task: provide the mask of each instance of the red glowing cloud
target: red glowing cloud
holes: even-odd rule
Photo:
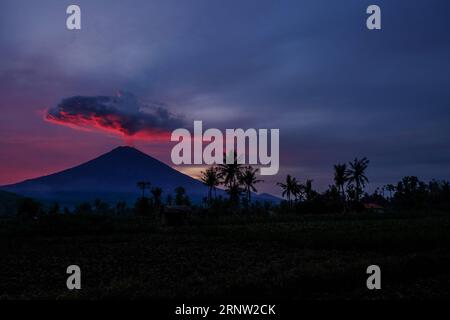
[[[159,105],[155,107],[140,106],[134,96],[130,94],[121,94],[112,97],[104,96],[89,97],[77,96],[64,99],[55,107],[48,110],[45,114],[44,119],[49,122],[79,130],[97,130],[107,133],[119,135],[128,142],[136,139],[169,140],[171,131],[179,127],[183,126],[183,120],[179,117],[175,116],[168,111],[165,106]]]

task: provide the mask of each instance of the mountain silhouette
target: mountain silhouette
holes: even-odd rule
[[[207,189],[201,182],[175,170],[167,165],[132,147],[117,147],[111,151],[96,158],[80,165],[60,172],[10,185],[1,187],[2,190],[8,191],[46,201],[58,201],[65,204],[75,204],[81,201],[90,201],[99,198],[109,202],[126,201],[134,201],[141,194],[136,185],[137,181],[149,181],[155,187],[161,187],[164,192],[163,197],[173,193],[176,187],[183,186],[191,198],[197,201],[202,199],[207,194]]]
[[[12,192],[21,195],[35,198],[46,202],[57,201],[61,204],[71,206],[83,201],[92,201],[98,198],[111,203],[115,203],[119,201],[125,201],[131,204],[141,195],[140,191],[136,185],[138,181],[149,181],[153,187],[162,187],[164,199],[168,194],[173,194],[176,187],[183,186],[186,190],[187,195],[195,202],[200,202],[207,194],[207,188],[201,182],[174,169],[160,161],[134,148],[122,146],[115,149],[94,159],[72,168],[60,172],[10,185],[0,187],[1,190]],[[218,194],[224,194],[223,190],[218,190]]]

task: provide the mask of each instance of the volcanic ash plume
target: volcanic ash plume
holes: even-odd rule
[[[121,135],[128,144],[131,141],[135,138],[142,139],[155,139],[168,138],[172,130],[183,126],[183,121],[181,117],[176,116],[169,112],[164,104],[146,105],[140,105],[135,97],[131,94],[126,94],[120,93],[116,96],[96,96],[92,97],[76,96],[63,99],[57,106],[48,110],[45,115],[45,120],[54,123],[71,127],[71,128],[89,130],[96,129],[105,132]]]

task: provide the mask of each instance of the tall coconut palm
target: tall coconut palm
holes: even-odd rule
[[[297,182],[296,178],[294,178],[290,175],[287,175],[286,179],[284,183],[278,182],[277,185],[281,187],[283,191],[282,194],[283,197],[286,196],[289,204],[289,207],[291,207],[291,196],[293,195],[295,196],[297,191],[298,191],[299,186]]]
[[[346,164],[338,164],[334,165],[334,181],[337,188],[340,193],[343,200],[345,199],[345,190],[344,188],[346,183],[348,179],[347,174],[347,168]]]
[[[347,169],[346,173],[348,177],[348,182],[355,185],[356,196],[356,200],[358,201],[362,193],[366,183],[370,182],[369,181],[365,174],[365,170],[368,168],[369,160],[365,157],[361,159],[354,158],[354,161],[349,163],[349,169]]]
[[[243,168],[243,165],[238,163],[238,158],[236,152],[232,153],[231,152],[227,155],[224,154],[224,159],[223,164],[219,164],[218,167],[219,172],[223,180],[224,185],[229,187],[233,185],[239,185],[239,180],[241,176]]]
[[[161,188],[157,187],[151,189],[151,192],[153,196],[154,202],[156,208],[161,208],[162,206],[162,195],[163,191]]]
[[[201,176],[200,178],[203,183],[208,187],[208,203],[211,204],[212,202],[212,193],[214,190],[214,195],[216,195],[216,188],[220,183],[220,175],[219,170],[215,167],[211,167],[206,170],[201,172]]]
[[[189,200],[186,194],[185,188],[181,186],[179,186],[175,188],[175,205],[179,206],[183,205],[187,205],[189,204]]]
[[[293,178],[293,189],[292,194],[294,197],[295,201],[302,201],[305,197],[305,185],[302,184],[297,182],[296,178]]]
[[[151,184],[150,182],[144,181],[140,181],[138,182],[137,183],[137,187],[141,189],[142,191],[142,198],[146,197],[145,196],[145,189],[150,188]]]
[[[240,196],[243,190],[239,184],[235,184],[228,187],[227,186],[226,192],[228,193],[229,197],[229,201],[232,206],[238,206],[239,204]]]
[[[256,190],[255,185],[256,184],[263,181],[256,178],[256,173],[258,170],[250,166],[246,166],[248,167],[245,167],[241,175],[240,179],[240,183],[243,185],[246,196],[247,203],[248,205],[251,201],[251,192],[257,192],[257,188]]]

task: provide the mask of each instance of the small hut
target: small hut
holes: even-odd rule
[[[364,203],[364,209],[369,212],[374,213],[384,213],[385,211],[384,207],[378,204],[374,203]]]

